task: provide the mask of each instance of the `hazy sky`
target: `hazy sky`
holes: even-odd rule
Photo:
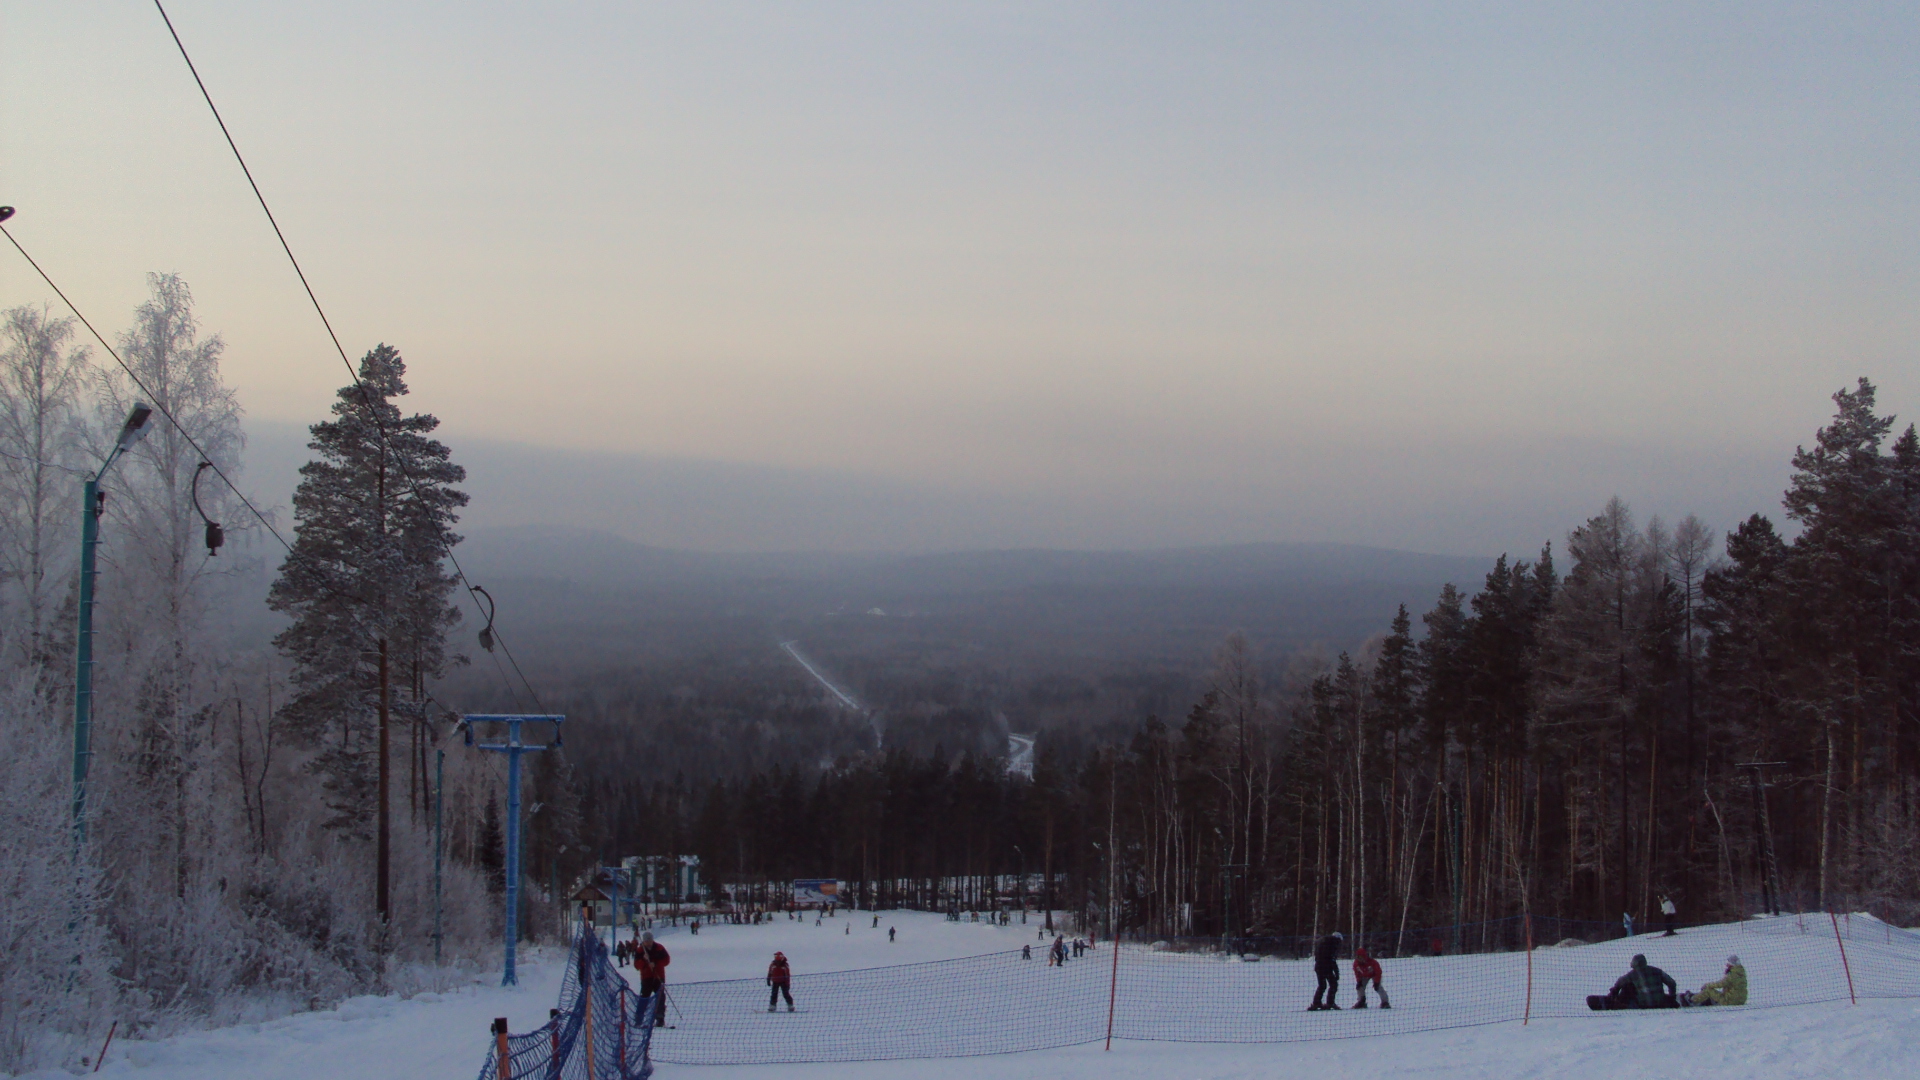
[[[475,438],[871,478],[920,523],[912,543],[1128,545],[1253,540],[1340,540],[1463,553],[1537,546],[1617,492],[1648,513],[1699,510],[1717,525],[1776,506],[1788,456],[1829,414],[1827,394],[1866,373],[1903,417],[1920,406],[1920,7],[1908,4],[810,4],[171,3],[173,17],[351,351],[394,342],[412,365],[413,405],[443,417],[450,442]],[[307,423],[345,377],[150,3],[7,0],[0,22],[0,201],[21,208],[10,227],[99,322],[123,327],[151,269],[180,271],[229,347],[225,371],[255,418]],[[1,251],[0,306],[50,299],[12,252]],[[896,546],[865,520],[808,536],[814,546]],[[707,538],[718,547],[781,547],[777,527]]]

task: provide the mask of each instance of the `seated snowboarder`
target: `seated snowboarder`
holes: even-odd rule
[[[1737,955],[1729,955],[1723,978],[1706,984],[1697,992],[1691,995],[1688,1004],[1698,1006],[1718,1005],[1737,1006],[1746,1004],[1748,997],[1747,974]]]
[[[1353,1008],[1364,1009],[1368,1007],[1366,991],[1369,981],[1380,998],[1380,1007],[1384,1009],[1392,1008],[1381,982],[1382,970],[1380,963],[1368,953],[1364,946],[1357,945],[1352,966],[1358,997]]]
[[[1595,1010],[1644,1009],[1678,1007],[1677,985],[1673,979],[1659,968],[1649,965],[1643,954],[1637,954],[1632,958],[1630,971],[1620,977],[1605,996],[1595,995],[1588,998],[1589,1007]]]

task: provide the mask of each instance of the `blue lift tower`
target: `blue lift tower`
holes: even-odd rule
[[[520,759],[523,754],[563,746],[559,725],[566,719],[561,715],[508,715],[477,714],[462,716],[461,723],[468,745],[505,754],[508,762],[507,806],[504,861],[505,867],[504,986],[517,985],[516,956],[520,919],[521,840]],[[554,737],[552,744],[526,744],[522,737],[523,726],[531,724],[552,724]],[[475,725],[503,725],[505,734],[502,742],[475,742]]]

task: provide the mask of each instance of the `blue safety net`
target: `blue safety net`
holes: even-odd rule
[[[494,1033],[477,1080],[644,1080],[652,1074],[650,1049],[657,995],[639,996],[611,965],[606,947],[594,933],[584,931],[575,936],[555,1013],[542,1027],[522,1034]]]

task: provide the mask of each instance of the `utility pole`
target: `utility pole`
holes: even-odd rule
[[[1775,853],[1771,836],[1770,816],[1762,770],[1786,768],[1787,762],[1749,762],[1737,764],[1736,769],[1747,770],[1756,813],[1756,827],[1759,833],[1758,855],[1761,866],[1763,905],[1769,913],[1776,916],[1780,915],[1780,891]]]
[[[558,727],[566,718],[562,715],[466,715],[460,720],[469,745],[474,745],[474,724],[500,724],[505,726],[505,737],[503,742],[477,744],[479,749],[504,753],[508,762],[506,838],[505,843],[504,958],[503,986],[517,985],[516,958],[519,923],[521,854],[520,790],[521,756],[527,753],[563,746]],[[522,726],[534,723],[554,724],[555,741],[550,745],[527,744],[522,741]]]

